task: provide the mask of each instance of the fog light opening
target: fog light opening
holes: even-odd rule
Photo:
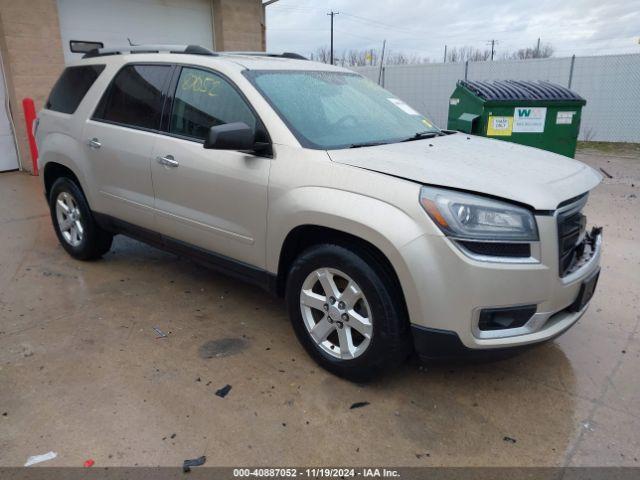
[[[481,309],[478,326],[479,330],[484,331],[500,330],[518,328],[524,326],[535,313],[537,309],[537,305],[524,305],[526,306],[486,309]]]

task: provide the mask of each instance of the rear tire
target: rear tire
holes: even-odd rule
[[[103,229],[96,223],[83,192],[74,181],[66,177],[61,177],[54,182],[50,190],[49,201],[51,216],[55,232],[63,248],[74,258],[81,260],[91,260],[99,258],[109,251],[112,243],[113,235]]]
[[[392,273],[364,249],[357,250],[333,244],[323,244],[308,248],[294,262],[287,278],[286,299],[290,317],[295,333],[306,350],[322,367],[339,376],[355,381],[365,381],[373,378],[385,370],[398,366],[411,354],[412,348],[409,325],[403,298]]]

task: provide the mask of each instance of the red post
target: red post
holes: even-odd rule
[[[33,125],[37,115],[36,114],[34,100],[30,98],[23,98],[23,107],[26,124],[28,140],[32,159],[33,175],[38,175],[38,152],[33,130]]]

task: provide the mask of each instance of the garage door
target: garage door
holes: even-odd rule
[[[11,124],[7,113],[6,92],[6,87],[4,83],[4,77],[0,74],[0,172],[10,170],[14,170],[18,168],[18,159]]]
[[[105,47],[128,45],[128,38],[135,44],[195,44],[213,49],[212,18],[212,0],[57,0],[61,33],[66,63],[81,57],[81,55],[72,53],[69,48],[69,40],[92,41],[104,42]]]

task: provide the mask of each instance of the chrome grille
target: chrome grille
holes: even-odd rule
[[[566,206],[561,208],[557,216],[558,236],[559,258],[559,271],[560,277],[566,276],[571,270],[576,261],[581,254],[580,250],[584,240],[586,231],[586,216],[581,212],[587,201],[587,195],[584,195]]]

